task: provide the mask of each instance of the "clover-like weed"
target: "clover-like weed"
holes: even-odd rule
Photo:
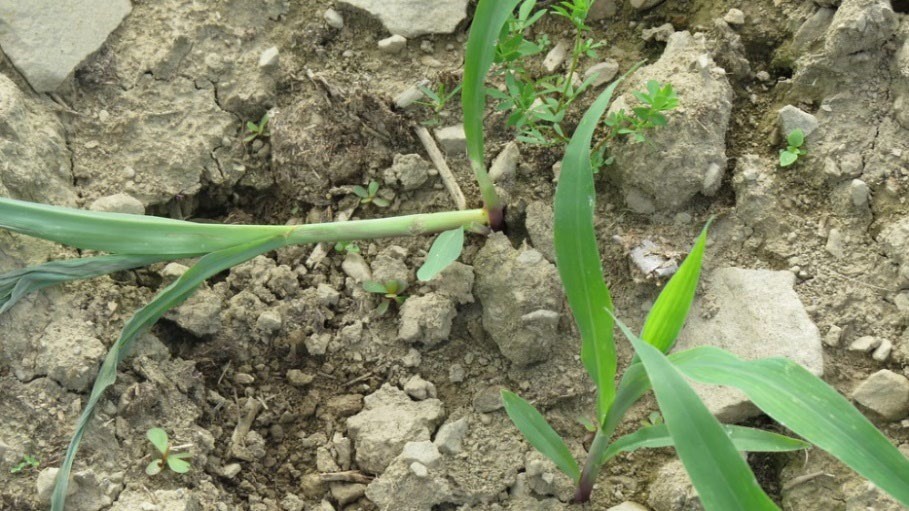
[[[269,117],[268,113],[265,113],[258,123],[251,121],[247,121],[246,126],[246,135],[244,138],[244,143],[249,143],[257,139],[266,138],[270,137],[270,132],[268,131]]]
[[[160,428],[152,428],[147,431],[146,436],[156,449],[160,456],[155,459],[146,466],[146,472],[150,477],[159,474],[166,466],[172,471],[179,474],[187,473],[191,468],[190,464],[186,459],[191,457],[190,452],[173,452],[174,450],[185,446],[179,446],[175,447],[171,445],[166,431]]]
[[[363,287],[366,291],[374,294],[381,295],[381,300],[376,309],[377,314],[381,316],[385,315],[391,304],[400,305],[406,300],[407,296],[402,293],[408,288],[407,282],[396,279],[383,282],[370,280],[363,283]]]
[[[391,204],[387,199],[377,196],[380,186],[377,181],[372,181],[365,187],[358,185],[352,188],[353,193],[359,198],[362,204],[369,204],[371,203],[379,207],[387,207]]]
[[[805,141],[805,134],[801,128],[796,128],[789,133],[787,137],[787,148],[779,151],[779,161],[780,167],[787,167],[795,164],[800,156],[807,154],[807,151],[801,148]]]
[[[25,454],[19,463],[10,468],[10,473],[17,474],[22,472],[27,469],[35,470],[39,468],[40,464],[40,460],[36,457],[29,454]]]

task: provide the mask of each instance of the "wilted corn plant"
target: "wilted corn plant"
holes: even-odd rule
[[[581,361],[597,386],[596,413],[597,430],[582,470],[564,442],[534,407],[510,391],[502,391],[507,414],[532,446],[550,459],[577,484],[575,502],[588,502],[600,467],[620,453],[645,448],[674,446],[707,511],[754,511],[779,509],[761,488],[739,451],[791,451],[816,445],[836,457],[902,503],[909,506],[909,461],[860,413],[840,394],[801,366],[783,357],[746,361],[715,347],[701,347],[668,355],[687,315],[697,287],[708,228],[699,235],[691,252],[656,300],[638,337],[615,318],[610,293],[605,284],[593,224],[594,189],[590,146],[596,125],[609,104],[616,84],[609,86],[586,112],[566,149],[555,199],[555,244],[558,270],[581,337]],[[808,442],[751,428],[721,425],[696,395],[685,378],[706,384],[734,387],[745,393],[759,409]],[[613,440],[613,434],[629,408],[652,387],[665,423],[647,426]],[[616,324],[635,349],[636,356],[615,388],[617,361],[612,331]]]
[[[139,334],[150,327],[170,309],[185,301],[206,279],[261,254],[290,245],[324,242],[342,242],[400,236],[413,236],[444,232],[434,243],[417,275],[422,280],[430,280],[460,255],[466,229],[483,231],[502,228],[503,206],[488,175],[484,159],[483,117],[486,97],[485,78],[493,62],[496,38],[519,0],[481,0],[478,4],[468,41],[462,90],[462,106],[469,159],[483,199],[483,208],[336,223],[283,226],[201,224],[146,216],[84,211],[0,198],[0,228],[86,250],[105,252],[109,254],[46,263],[0,275],[0,313],[5,312],[26,294],[58,283],[93,277],[170,260],[199,257],[198,261],[177,280],[162,290],[130,319],[106,356],[79,419],[57,476],[51,502],[52,511],[63,511],[73,462],[94,410],[104,391],[115,382],[117,366]]]

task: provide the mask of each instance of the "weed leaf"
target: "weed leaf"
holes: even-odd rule
[[[167,432],[160,428],[152,428],[148,430],[146,435],[148,439],[160,453],[164,454],[168,449],[168,444],[169,444]]]
[[[758,511],[779,509],[762,490],[746,462],[739,454],[723,427],[709,411],[679,371],[660,350],[636,337],[621,321],[615,320],[621,331],[633,346],[649,377],[667,428],[673,440],[677,453],[700,497],[705,509],[728,511]]]
[[[168,456],[167,460],[167,464],[170,469],[175,473],[182,474],[187,473],[190,469],[190,463],[182,459],[175,456]]]
[[[163,459],[157,458],[149,463],[146,467],[145,471],[147,475],[152,476],[159,474],[163,469]]]
[[[458,258],[462,252],[464,241],[464,229],[460,227],[440,234],[433,243],[428,253],[424,263],[417,272],[418,279],[425,282],[430,280],[446,268]]]
[[[798,158],[799,154],[788,150],[780,150],[780,167],[786,167],[790,166],[796,162]]]
[[[149,303],[137,312],[125,325],[120,337],[108,352],[96,378],[90,395],[79,418],[74,432],[57,476],[51,502],[51,511],[63,511],[68,488],[70,472],[83,435],[93,415],[94,410],[106,389],[115,383],[118,363],[126,356],[133,341],[159,319],[167,311],[185,301],[208,278],[259,255],[285,245],[287,239],[280,235],[255,240],[209,254],[203,257],[178,279],[164,289]]]
[[[663,289],[648,315],[640,336],[644,340],[666,354],[670,350],[683,326],[694,298],[699,279],[709,226],[709,221],[697,239],[691,251],[677,271]]]
[[[387,293],[386,285],[380,282],[371,280],[363,282],[363,289],[370,293],[383,294]]]
[[[801,147],[803,145],[805,138],[805,134],[801,128],[797,128],[790,132],[787,138],[788,145],[797,148]]]
[[[909,460],[846,399],[824,382],[801,366],[785,358],[772,358],[750,361],[744,361],[729,353],[714,347],[705,347],[690,355],[674,360],[676,367],[691,379],[704,383],[734,387],[745,393],[752,402],[771,417],[795,433],[834,456],[905,505],[909,506]]]
[[[506,411],[510,419],[521,432],[532,446],[555,463],[557,467],[576,482],[580,479],[580,470],[576,461],[562,439],[539,412],[530,404],[515,394],[504,389],[501,394]]]

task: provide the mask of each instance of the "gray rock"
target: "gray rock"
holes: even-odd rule
[[[874,336],[862,336],[853,341],[848,347],[848,351],[859,353],[866,353],[877,348],[881,345],[881,339]]]
[[[859,179],[853,179],[849,186],[849,193],[852,203],[856,208],[861,209],[868,208],[870,199],[870,189],[866,182]]]
[[[398,280],[404,282],[409,282],[410,271],[404,260],[406,256],[406,250],[398,246],[392,245],[381,251],[375,258],[371,264],[371,272],[375,280],[382,282],[386,282],[392,280]]]
[[[36,371],[59,383],[63,387],[78,392],[86,391],[94,381],[99,366],[106,354],[107,350],[103,343],[96,338],[79,329],[64,331],[59,331],[52,325],[47,331],[47,335],[42,337],[40,348],[35,361]]]
[[[670,37],[666,48],[659,61],[636,72],[628,89],[641,90],[650,79],[671,83],[682,100],[683,107],[667,115],[669,125],[648,134],[648,143],[634,143],[626,139],[614,145],[615,164],[610,174],[619,184],[629,206],[637,212],[646,213],[652,209],[665,210],[679,210],[699,193],[713,191],[705,188],[705,184],[719,183],[726,167],[725,138],[732,106],[732,90],[724,71],[710,60],[705,37],[701,34],[693,36],[687,32],[677,32]],[[609,111],[628,110],[638,101],[626,92],[614,102]],[[705,62],[707,67],[698,69]]]
[[[649,41],[653,40],[661,42],[667,42],[671,36],[675,33],[675,29],[671,23],[665,23],[662,25],[642,30],[642,39],[645,41]]]
[[[113,503],[113,499],[120,495],[120,499],[126,492],[122,492],[122,472],[118,478],[110,475],[99,476],[91,468],[73,474],[68,491],[66,501],[66,511],[98,511],[105,509],[120,511],[127,509],[142,509],[139,507],[127,508],[115,506],[107,508]],[[49,502],[58,468],[47,468],[42,471],[37,481],[39,498],[44,502]],[[174,511],[184,511],[179,508],[174,508]],[[199,511],[195,509],[190,511]]]
[[[492,162],[489,172],[489,177],[493,182],[508,181],[513,178],[521,157],[520,150],[517,142],[513,141],[508,143]]]
[[[642,275],[646,279],[657,279],[661,280],[670,278],[678,269],[678,263],[674,257],[667,256],[665,250],[649,239],[643,239],[641,243],[631,249],[629,253],[629,257],[633,270],[638,274]]]
[[[458,454],[462,449],[462,443],[468,432],[469,426],[467,416],[452,422],[447,422],[440,427],[436,435],[434,442],[440,452],[451,455]]]
[[[198,500],[189,489],[183,488],[172,490],[157,490],[151,491],[144,489],[128,489],[122,492],[116,502],[109,511],[132,511],[150,509],[157,511],[201,511],[202,508]]]
[[[823,375],[823,353],[819,331],[811,320],[793,288],[795,275],[787,271],[752,270],[736,268],[722,268],[713,272],[707,280],[705,293],[695,301],[685,326],[679,337],[676,349],[680,351],[703,345],[714,345],[747,360],[783,356],[800,364],[816,375]],[[708,408],[722,421],[737,422],[760,413],[741,392],[727,388],[695,386]]]
[[[221,298],[209,289],[200,289],[181,305],[167,312],[165,318],[173,321],[183,329],[198,337],[213,335],[220,331]]]
[[[455,497],[450,483],[443,472],[436,474],[421,463],[412,461],[403,454],[395,459],[382,474],[369,485],[366,490],[366,496],[381,509],[408,511],[431,511],[441,504],[453,501]]]
[[[531,451],[525,458],[525,484],[536,494],[542,496],[556,496],[561,500],[568,501],[574,492],[574,483],[560,471],[552,461],[536,451]]]
[[[0,47],[31,85],[39,92],[54,91],[68,78],[75,68],[100,47],[130,12],[132,6],[130,0],[31,0],[22,2],[17,1],[0,3]]]
[[[398,334],[398,339],[407,342],[421,342],[428,346],[434,346],[447,339],[450,335],[452,322],[457,313],[454,303],[447,297],[434,293],[430,293],[426,295],[408,298],[401,307]]]
[[[823,342],[827,345],[831,347],[838,347],[840,344],[842,338],[843,332],[842,328],[836,325],[830,327],[827,333],[824,337]]]
[[[472,292],[475,279],[473,268],[474,267],[455,261],[427,283],[433,290],[436,293],[449,298],[458,304],[474,303],[474,298]]]
[[[828,55],[834,58],[849,56],[861,52],[879,49],[881,45],[892,37],[899,25],[899,20],[892,8],[890,0],[843,0],[842,5],[837,9],[826,35],[825,42],[825,49]]]
[[[399,34],[408,38],[413,38],[421,35],[432,34],[452,33],[466,16],[467,0],[340,0],[339,5],[363,10],[376,17],[391,34]]]
[[[828,233],[827,241],[825,245],[825,250],[836,258],[841,260],[845,255],[845,240],[841,230],[832,227]]]
[[[818,127],[819,123],[815,116],[791,105],[787,105],[779,110],[779,123],[780,133],[784,140],[790,133],[796,129],[801,129],[807,139]]]
[[[424,379],[418,375],[414,375],[404,384],[404,392],[409,396],[415,400],[420,401],[424,400],[428,398],[433,398],[437,397],[436,388],[434,384]]]
[[[407,38],[401,35],[395,34],[378,42],[378,49],[384,53],[393,54],[399,53],[407,46]]]
[[[305,506],[305,501],[295,494],[289,493],[285,497],[281,502],[281,507],[283,511],[303,511]]]
[[[903,216],[883,229],[878,240],[882,245],[887,256],[895,263],[899,265],[900,286],[903,287],[909,285],[909,217]]]
[[[366,485],[358,483],[351,484],[339,483],[335,483],[330,486],[332,496],[338,503],[338,505],[342,508],[364,496],[366,488]]]
[[[430,172],[432,169],[431,165],[427,162],[418,154],[396,154],[393,161],[393,165],[384,171],[383,175],[385,183],[388,185],[400,184],[404,191],[411,191],[420,188],[429,178]]]
[[[342,263],[342,269],[349,277],[353,278],[356,282],[361,283],[372,279],[372,273],[369,266],[363,257],[359,253],[347,252],[344,260]]]
[[[614,60],[610,59],[591,66],[584,72],[583,77],[585,81],[594,76],[591,87],[598,87],[612,81],[618,73],[619,69],[619,63]]]
[[[885,369],[872,374],[858,386],[852,394],[852,398],[858,403],[886,419],[892,421],[900,420],[909,415],[909,379],[895,372]]]
[[[348,432],[356,447],[356,460],[361,469],[370,473],[379,474],[399,455],[407,442],[430,440],[431,433],[444,417],[443,403],[437,399],[428,399],[417,402],[413,401],[401,390],[386,383],[378,390],[364,399],[364,410],[347,419]]]
[[[477,391],[473,399],[473,406],[478,412],[485,413],[490,413],[502,409],[504,406],[501,395],[502,387],[498,385],[489,385]]]
[[[526,208],[526,214],[525,225],[534,248],[540,251],[549,261],[555,263],[556,257],[554,242],[554,216],[552,207],[547,203],[543,201],[532,201]]]
[[[46,504],[50,503],[51,497],[56,483],[56,479],[59,468],[55,467],[47,467],[40,471],[36,479],[36,484],[37,494],[39,501]],[[67,498],[78,492],[79,488],[77,484],[73,481],[68,485]]]
[[[115,194],[94,200],[88,208],[93,211],[112,212],[139,215],[145,215],[145,207],[141,201],[127,194],[121,193]]]
[[[323,14],[323,18],[329,26],[333,28],[338,30],[343,29],[344,25],[344,20],[341,14],[337,11],[333,9],[329,8]]]
[[[596,0],[588,12],[588,21],[598,21],[610,18],[616,15],[618,11],[618,0]]]
[[[552,47],[543,60],[543,68],[549,73],[554,73],[563,63],[566,59],[570,47],[567,41],[561,40]],[[596,4],[601,2],[596,2]]]
[[[745,23],[745,14],[739,9],[734,8],[729,10],[723,19],[730,25],[741,25]]]
[[[630,5],[635,9],[640,10],[644,10],[652,8],[658,6],[666,0],[630,0]]]
[[[279,62],[279,52],[278,47],[272,46],[261,53],[258,63],[259,68],[266,71],[272,71],[278,68]]]
[[[547,359],[554,342],[558,340],[558,316],[562,309],[563,297],[556,268],[536,250],[530,249],[515,250],[503,233],[494,233],[475,257],[474,266],[477,275],[476,294],[483,306],[483,327],[506,357],[517,365],[524,366]]]
[[[680,460],[672,460],[664,465],[657,474],[649,488],[648,505],[656,511],[705,511],[698,496]]]
[[[394,99],[395,106],[400,109],[406,109],[424,97],[424,94],[420,87],[426,87],[430,85],[430,80],[423,79],[399,93]]]
[[[439,144],[448,155],[459,156],[466,154],[466,138],[463,126],[462,124],[455,125],[441,128],[435,130],[435,135]]]
[[[273,334],[279,331],[283,324],[283,319],[279,311],[273,309],[269,309],[262,312],[258,317],[256,321],[256,328],[261,331],[267,334]]]
[[[72,165],[62,123],[48,107],[22,93],[11,79],[0,73],[0,195],[14,198],[75,207],[76,194],[73,188]],[[2,20],[0,20],[0,32],[2,32]],[[0,7],[1,11],[10,7]]]
[[[404,447],[400,457],[406,461],[419,463],[425,467],[431,469],[437,467],[441,459],[441,455],[437,446],[429,440],[416,442],[408,442]]]
[[[890,356],[892,352],[893,348],[892,342],[887,339],[883,339],[878,347],[874,351],[872,355],[873,359],[879,362],[885,362]]]

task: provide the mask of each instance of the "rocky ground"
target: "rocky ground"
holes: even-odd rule
[[[359,243],[360,253],[341,253],[328,246],[291,248],[256,258],[213,280],[146,335],[102,402],[76,461],[71,510],[560,510],[572,493],[569,481],[524,442],[501,408],[499,388],[516,390],[539,406],[580,457],[589,440],[578,420],[592,409],[594,393],[578,359],[578,342],[553,265],[552,202],[560,150],[515,146],[500,114],[488,117],[488,154],[503,154],[498,182],[509,203],[506,234],[470,238],[462,259],[429,284],[414,283],[431,239],[415,238]],[[905,0],[596,0],[592,35],[608,43],[598,58],[582,62],[622,72],[641,59],[649,59],[624,92],[654,78],[675,85],[681,105],[648,144],[617,144],[615,164],[598,175],[597,227],[607,276],[622,317],[638,327],[664,282],[708,217],[715,214],[699,297],[679,344],[690,347],[708,341],[747,357],[782,355],[799,361],[853,399],[894,443],[909,451],[909,21]],[[70,206],[230,223],[300,223],[452,209],[451,199],[412,128],[430,119],[447,128],[460,122],[456,105],[436,116],[412,102],[416,83],[457,83],[472,6],[465,0],[355,0],[319,1],[69,0],[0,5],[0,195]],[[191,264],[185,261],[54,288],[25,300],[0,320],[0,509],[46,509],[54,473],[101,360],[129,315]],[[763,484],[784,510],[895,510],[901,507],[818,450],[790,456],[750,456]],[[590,509],[674,511],[702,509],[670,450],[623,454],[601,474]],[[185,475],[144,475],[153,451],[144,432],[154,426],[165,428],[177,444],[191,444],[193,470]],[[73,250],[0,231],[0,271],[79,254]],[[776,427],[737,394],[704,388],[710,408],[726,421]],[[449,164],[472,205],[478,201],[457,128],[436,132]],[[372,278],[410,281],[404,305],[382,317],[361,282]],[[776,163],[783,136],[797,126],[806,131],[808,155],[784,170]],[[388,209],[357,204],[350,187],[380,180]],[[270,137],[245,143],[245,124],[271,112]],[[536,30],[557,42],[572,35],[560,20],[545,20]],[[629,431],[656,408],[646,399],[620,432]],[[40,467],[9,472],[26,454],[40,458]],[[621,344],[622,363],[630,361],[630,347]]]

